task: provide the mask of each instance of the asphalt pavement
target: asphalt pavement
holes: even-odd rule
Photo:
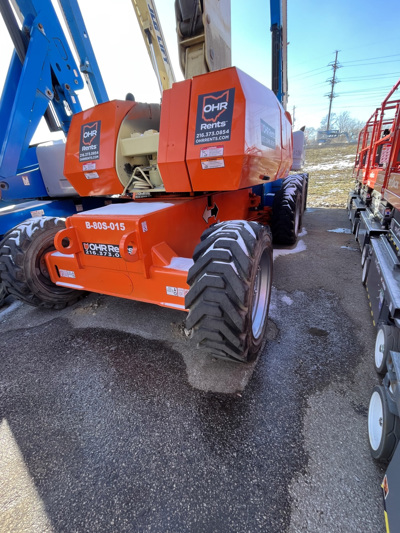
[[[381,533],[385,531],[380,486],[385,469],[372,461],[368,450],[367,411],[371,388],[379,381],[372,364],[375,334],[361,277],[360,255],[344,209],[308,209],[304,215],[302,233],[296,248],[275,250],[273,290],[266,344],[259,359],[248,367],[200,356],[184,333],[184,313],[142,303],[93,294],[64,311],[38,310],[9,298],[0,313],[0,532],[55,532],[253,533],[344,532]]]

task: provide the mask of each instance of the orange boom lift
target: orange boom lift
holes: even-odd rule
[[[291,120],[274,93],[238,69],[232,67],[205,73],[175,84],[163,92],[162,105],[138,103],[132,100],[108,102],[74,115],[67,139],[64,174],[81,196],[107,196],[110,205],[69,217],[63,230],[60,219],[42,219],[17,227],[2,249],[4,277],[12,292],[31,304],[48,307],[62,307],[76,301],[82,291],[92,291],[187,311],[186,328],[199,348],[220,358],[242,362],[253,361],[262,344],[267,321],[272,279],[272,240],[285,244],[295,244],[305,203],[307,175],[290,175],[293,148]]]

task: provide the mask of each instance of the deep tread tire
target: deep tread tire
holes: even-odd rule
[[[296,174],[294,175],[289,175],[283,182],[283,186],[285,186],[286,182],[290,180],[290,183],[295,185],[299,192],[301,197],[301,217],[306,209],[307,200],[308,194],[308,174]]]
[[[188,273],[188,282],[190,289],[185,298],[185,306],[189,311],[186,321],[186,326],[198,348],[215,357],[231,361],[246,363],[254,361],[262,345],[266,328],[272,281],[272,238],[269,228],[254,222],[240,221],[223,222],[215,225],[205,231],[193,255],[194,263]]]
[[[5,300],[9,294],[6,286],[2,279],[1,274],[2,269],[1,268],[1,262],[0,265],[0,307],[2,306]],[[2,239],[0,242],[0,250],[5,240],[8,236],[12,230],[10,230],[4,234]]]
[[[61,309],[76,302],[83,296],[83,292],[55,285],[51,280],[47,271],[44,259],[46,253],[54,249],[54,238],[57,232],[66,227],[63,219],[50,217],[38,217],[29,219],[18,225],[9,232],[7,238],[3,240],[0,250],[0,267],[2,279],[8,292],[23,301],[33,306],[45,308]]]
[[[374,368],[379,375],[384,376],[387,371],[387,360],[390,350],[399,351],[400,347],[400,331],[396,326],[388,325],[382,325],[378,328],[375,345],[374,360]]]
[[[374,387],[370,400],[368,414],[368,435],[371,455],[376,461],[387,462],[391,459],[397,445],[399,438],[399,418],[390,412],[385,389],[381,384]]]
[[[8,292],[6,287],[0,277],[0,307],[2,306],[5,300],[8,295]]]
[[[301,193],[295,181],[287,180],[283,181],[281,189],[276,192],[273,203],[271,226],[274,244],[291,245],[296,243],[301,226],[302,210],[302,202]]]

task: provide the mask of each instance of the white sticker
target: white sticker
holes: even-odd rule
[[[30,181],[28,176],[26,175],[24,176],[22,176],[23,184],[26,186],[30,186]]]
[[[222,146],[211,146],[213,147],[209,147],[201,149],[200,154],[200,158],[218,157],[223,156],[224,152],[224,147]]]
[[[100,177],[99,176],[97,172],[88,172],[86,173],[85,171],[85,176],[88,180],[92,179],[96,179]]]
[[[181,297],[186,297],[184,296],[188,293],[188,289],[186,289],[178,288],[178,296]]]
[[[147,232],[148,231],[147,222],[145,221],[141,223],[142,227],[142,231],[145,232]]]
[[[60,275],[60,277],[72,278],[76,278],[75,273],[76,272],[67,270],[61,269],[59,269]]]
[[[96,168],[96,163],[88,163],[84,165],[83,164],[82,170],[84,171],[88,171],[95,170]]]
[[[166,286],[166,291],[168,295],[174,296],[178,296],[178,289],[175,287]]]
[[[202,169],[209,169],[222,168],[225,166],[224,163],[224,159],[214,159],[212,160],[207,160],[201,161]]]
[[[30,212],[32,217],[40,217],[44,215],[44,210],[35,210]]]

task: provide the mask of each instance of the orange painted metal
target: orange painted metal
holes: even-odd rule
[[[204,230],[217,221],[266,219],[270,213],[255,210],[261,198],[253,193],[251,187],[287,176],[292,163],[292,137],[290,116],[285,112],[273,93],[238,69],[228,68],[176,84],[164,93],[158,125],[152,106],[130,102],[109,102],[74,116],[68,138],[64,173],[82,196],[121,194],[129,181],[128,168],[129,157],[124,158],[118,144],[119,139],[129,137],[130,133],[160,128],[157,162],[166,193],[157,192],[158,197],[111,204],[105,207],[75,215],[67,219],[66,229],[57,234],[55,241],[56,251],[47,254],[46,261],[52,281],[59,285],[133,299],[184,310],[184,296],[189,288],[186,281],[194,250]]]
[[[73,116],[67,140],[64,167],[64,174],[81,196],[91,196],[117,194],[123,193],[123,187],[119,180],[115,168],[115,159],[116,141],[119,129],[123,119],[135,103],[131,101],[111,101],[96,106]]]
[[[186,158],[193,190],[200,191],[234,190],[259,185],[267,175],[271,181],[286,176],[292,164],[292,141],[291,126],[282,107],[271,91],[238,69],[230,68],[193,78],[190,104],[189,125]]]
[[[50,253],[45,257],[52,281],[59,285],[154,303],[163,306],[184,309],[184,297],[188,288],[186,281],[188,269],[192,263],[193,252],[203,232],[209,225],[219,221],[249,218],[249,210],[254,204],[254,197],[248,189],[201,197],[160,201],[156,200],[137,201],[111,205],[67,218],[66,229],[57,234],[55,241],[56,252]]]
[[[192,192],[192,188],[186,163],[186,150],[189,110],[191,84],[191,80],[186,80],[179,83],[175,83],[172,89],[163,91],[163,98],[161,110],[160,131],[159,147],[157,159],[158,165],[166,192]]]
[[[359,135],[356,162],[352,176],[362,184],[383,194],[384,198],[390,202],[395,208],[400,208],[399,193],[399,181],[398,177],[400,170],[400,98],[395,96],[396,92],[400,87],[400,79],[391,90],[379,108],[374,111]]]

